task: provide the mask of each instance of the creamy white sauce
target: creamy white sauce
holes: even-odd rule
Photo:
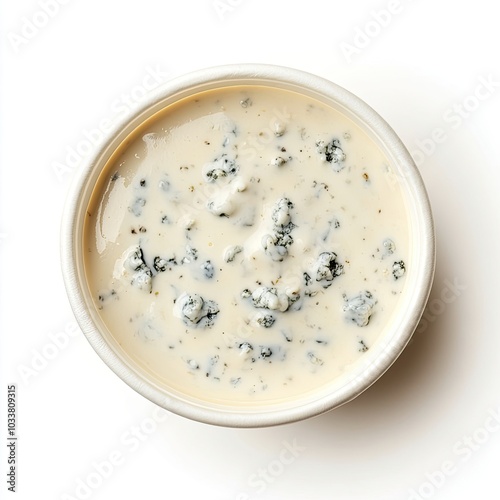
[[[310,98],[287,91],[257,86],[236,87],[202,93],[172,106],[144,125],[107,166],[89,204],[85,235],[86,271],[90,289],[110,334],[127,355],[166,386],[201,399],[247,403],[294,397],[327,383],[344,372],[374,344],[394,313],[404,287],[409,241],[405,204],[398,186],[391,182],[389,161],[359,127],[336,110]]]

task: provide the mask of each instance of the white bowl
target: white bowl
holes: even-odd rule
[[[199,421],[217,425],[237,427],[261,427],[293,422],[324,413],[353,399],[375,382],[394,362],[408,343],[419,321],[427,301],[433,279],[435,262],[435,245],[433,221],[428,197],[418,170],[404,145],[387,123],[369,106],[353,94],[333,83],[317,76],[294,69],[267,65],[244,64],[208,68],[174,79],[152,93],[144,100],[138,110],[118,124],[89,160],[79,168],[69,193],[62,224],[62,268],[68,296],[76,318],[91,345],[108,366],[133,389],[158,405],[180,415]],[[407,204],[410,234],[412,263],[406,275],[406,287],[389,329],[349,372],[314,392],[292,400],[275,404],[225,405],[197,400],[160,385],[151,379],[121,353],[119,347],[103,334],[104,326],[91,298],[85,277],[82,246],[84,218],[91,194],[101,170],[111,155],[127,136],[153,114],[174,102],[195,93],[226,86],[264,84],[301,93],[332,104],[364,129],[386,155],[398,179]]]

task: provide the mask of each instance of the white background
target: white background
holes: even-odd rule
[[[22,499],[240,499],[345,499],[378,500],[499,498],[500,437],[499,242],[499,199],[500,33],[494,1],[485,0],[442,1],[418,0],[307,1],[221,0],[123,2],[116,0],[47,0],[44,14],[42,0],[4,1],[1,14],[0,273],[1,343],[0,498],[7,498],[6,413],[7,384],[18,385],[17,498]],[[60,220],[68,187],[78,162],[67,167],[68,151],[88,147],[86,136],[98,138],[101,121],[123,117],[141,94],[146,75],[154,71],[159,81],[210,65],[243,62],[273,63],[295,67],[326,77],[358,94],[393,126],[417,160],[433,205],[438,239],[437,272],[429,306],[415,338],[389,372],[361,397],[339,409],[309,421],[270,429],[239,430],[212,427],[162,412],[119,380],[102,362],[78,330],[67,301],[60,270],[59,242]]]

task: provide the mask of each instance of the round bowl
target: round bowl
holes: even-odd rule
[[[77,171],[69,192],[63,217],[61,249],[62,253],[62,268],[68,297],[76,318],[87,339],[100,357],[120,378],[139,393],[158,405],[170,411],[197,421],[229,427],[262,427],[299,421],[329,411],[354,399],[384,374],[405,348],[417,326],[427,301],[433,279],[435,262],[435,243],[433,221],[427,193],[415,164],[404,145],[389,125],[367,104],[351,93],[328,80],[295,69],[267,65],[243,64],[208,68],[171,80],[147,96],[135,112],[118,123],[92,155]],[[156,113],[171,104],[199,92],[235,85],[264,85],[297,92],[330,104],[363,129],[385,155],[392,168],[394,180],[399,185],[405,201],[409,228],[411,265],[407,268],[405,288],[390,324],[369,351],[345,373],[328,384],[298,397],[276,403],[226,404],[195,398],[160,384],[139,367],[135,365],[109,336],[89,291],[84,265],[83,250],[84,221],[93,189],[102,170],[119,145],[137,128]]]

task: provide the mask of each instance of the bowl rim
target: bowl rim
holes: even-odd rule
[[[417,167],[398,135],[379,114],[360,98],[332,81],[298,69],[275,65],[246,63],[208,67],[172,79],[147,94],[134,112],[117,120],[105,139],[82,163],[75,173],[68,190],[61,223],[61,239],[60,244],[62,273],[69,301],[77,322],[91,345],[104,362],[124,381],[137,392],[158,405],[172,412],[196,421],[227,427],[264,427],[294,422],[318,415],[347,403],[366,390],[392,366],[410,340],[422,315],[431,290],[435,266],[435,230],[430,203],[424,184]],[[339,390],[318,399],[306,400],[298,398],[293,405],[284,408],[268,406],[257,411],[241,407],[240,411],[225,410],[218,406],[199,405],[178,397],[172,393],[168,395],[129,367],[106,342],[95,323],[94,318],[97,314],[89,309],[85,300],[78,272],[78,230],[81,224],[81,199],[92,175],[104,167],[107,161],[101,161],[107,151],[122,140],[118,138],[127,128],[140,126],[141,118],[160,103],[172,96],[194,93],[220,83],[264,82],[273,82],[279,89],[283,85],[314,92],[338,103],[361,122],[360,126],[367,125],[400,168],[400,174],[411,188],[419,229],[419,270],[411,301],[413,305],[411,311],[374,361],[364,367]]]

